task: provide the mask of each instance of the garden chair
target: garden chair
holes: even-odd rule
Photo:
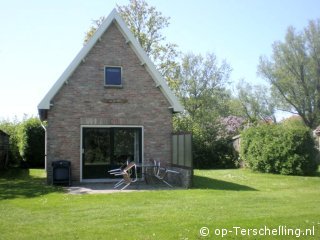
[[[108,171],[109,174],[114,175],[119,175],[123,170],[127,165],[128,167],[128,165],[130,161],[128,160],[119,167]],[[122,178],[121,180],[116,183],[115,186],[116,186],[124,181]]]
[[[161,167],[161,165],[160,161],[158,161],[154,160],[154,169],[153,167],[154,172],[155,173],[153,173],[156,178],[164,183],[170,187],[174,187],[172,185],[168,183],[165,179],[168,173],[180,174],[180,172],[172,170],[170,170],[164,167]]]
[[[121,186],[121,185],[125,185],[120,189],[123,190],[128,187],[131,183],[135,182],[138,180],[137,173],[137,168],[135,163],[134,162],[130,162],[126,167],[117,171],[109,172],[112,174],[116,176],[121,176],[124,178],[115,184],[114,188],[117,188]]]
[[[126,162],[122,164],[119,168],[113,169],[108,171],[108,173],[112,174],[121,172],[129,163],[131,161],[127,160],[126,161]]]

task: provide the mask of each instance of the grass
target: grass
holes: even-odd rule
[[[298,239],[294,236],[251,236],[242,236],[239,230],[237,236],[234,227],[240,227],[244,229],[254,228],[259,229],[265,226],[270,229],[282,226],[302,229],[315,227],[315,236],[301,236],[302,239],[320,239],[320,176],[308,177],[287,176],[253,173],[248,170],[240,169],[236,170],[195,170],[194,183],[194,188],[187,190],[170,190],[88,195],[68,195],[59,187],[46,186],[43,170],[14,170],[4,173],[0,171],[0,239],[132,239],[223,239],[218,230],[223,228],[234,231],[223,238],[224,239]],[[201,237],[198,230],[204,226],[210,228],[210,235],[206,237]]]

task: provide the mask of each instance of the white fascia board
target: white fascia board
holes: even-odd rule
[[[81,50],[70,64],[60,77],[51,88],[49,91],[38,105],[38,109],[50,109],[50,103],[53,98],[68,79],[79,65],[81,62],[87,55],[92,48],[103,34],[112,22],[116,13],[116,12],[115,8],[110,14],[108,17],[97,30],[87,43]]]
[[[129,29],[124,21],[116,11],[115,18],[119,26],[119,29],[122,33],[132,45],[134,51],[139,58],[142,63],[145,63],[146,67],[147,70],[157,85],[159,85],[162,92],[165,96],[171,105],[172,107],[174,112],[182,112],[185,110],[184,109],[177,98],[172,92],[168,86],[166,82],[157,69],[146,53],[142,48],[140,44]]]
[[[174,112],[180,112],[184,111],[184,109],[177,98],[172,92],[169,88],[165,81],[140,45],[131,32],[122,18],[121,18],[116,9],[113,10],[98,29],[92,37],[82,49],[56,82],[38,105],[38,109],[50,109],[50,103],[53,98],[79,65],[81,62],[87,55],[92,48],[101,37],[108,28],[113,21],[118,25],[119,29],[126,38],[128,42],[132,44],[134,51],[141,61],[146,64],[146,68],[156,83],[156,85],[160,86],[162,92],[168,100],[172,106]]]

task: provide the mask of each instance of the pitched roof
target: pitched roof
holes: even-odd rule
[[[120,16],[115,8],[104,21],[91,38],[74,59],[55,83],[39,104],[38,106],[39,114],[41,110],[46,110],[50,109],[51,101],[58,92],[63,85],[68,79],[76,69],[79,65],[85,58],[92,48],[105,32],[109,27],[113,23],[117,23],[116,24],[123,35],[125,37],[140,60],[142,64],[145,64],[146,69],[152,77],[155,82],[157,87],[159,87],[171,105],[173,112],[181,112],[184,110],[182,106],[177,98],[172,92],[169,88],[164,79],[161,75],[156,69],[154,65],[149,58],[127,26],[123,19]]]

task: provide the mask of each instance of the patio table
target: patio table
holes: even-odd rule
[[[147,185],[148,183],[147,177],[149,176],[159,181],[164,183],[170,187],[174,187],[172,185],[165,180],[167,173],[171,173],[180,174],[179,172],[172,170],[170,170],[165,167],[160,167],[160,162],[158,162],[158,164],[146,163],[148,164],[136,164],[137,169],[138,168],[141,168],[141,176],[143,179],[143,176],[146,183]],[[147,170],[151,168],[152,170],[152,172],[151,172]],[[154,162],[156,163],[156,161]]]
[[[147,185],[148,183],[148,181],[146,176],[150,176],[151,178],[153,175],[153,171],[152,173],[148,173],[148,170],[151,169],[153,170],[155,167],[158,167],[154,164],[149,163],[151,164],[147,164],[140,163],[136,164],[136,166],[138,169],[141,169],[141,177],[146,183]]]

